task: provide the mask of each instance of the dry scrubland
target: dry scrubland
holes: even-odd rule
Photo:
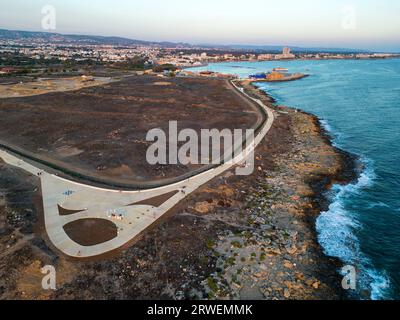
[[[262,121],[260,114],[255,107],[234,90],[231,84],[225,80],[192,78],[188,79],[176,78],[167,79],[151,76],[135,76],[101,86],[95,86],[75,91],[50,93],[20,98],[0,99],[0,143],[19,147],[47,161],[83,174],[124,183],[157,181],[185,174],[199,166],[189,165],[150,166],[146,160],[146,151],[151,143],[146,141],[146,133],[153,128],[160,128],[168,133],[169,121],[178,121],[178,130],[190,128],[200,133],[200,129],[241,129],[252,128]]]

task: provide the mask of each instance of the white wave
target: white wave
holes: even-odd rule
[[[358,280],[359,286],[363,288],[368,288],[371,293],[370,298],[376,300],[384,298],[386,291],[390,285],[388,278],[383,274],[371,267],[371,263],[361,252],[355,231],[360,227],[354,214],[345,208],[345,199],[360,193],[364,189],[372,185],[375,178],[372,162],[366,159],[362,159],[365,167],[363,171],[356,182],[345,186],[339,185],[335,185],[332,190],[333,195],[331,204],[327,212],[322,212],[318,218],[316,224],[319,242],[324,249],[325,254],[329,256],[339,258],[343,263],[356,266],[361,271]]]
[[[378,208],[392,208],[387,204],[386,203],[379,201],[381,202],[376,202],[369,205],[368,206],[367,208],[369,209]]]
[[[367,269],[366,271],[368,275],[372,280],[371,285],[370,283],[371,291],[371,299],[374,300],[379,300],[387,298],[386,293],[390,287],[390,282],[387,276],[378,272],[375,270],[371,269]]]
[[[324,119],[320,119],[319,121],[321,126],[323,127],[325,131],[329,133],[334,139],[331,144],[335,147],[340,147],[341,142],[342,142],[345,137],[346,136],[342,133],[337,132],[339,131],[334,130],[334,128],[330,125],[328,121]]]
[[[326,131],[331,132],[333,131],[331,126],[330,125],[327,120],[322,119],[321,118],[320,123]]]

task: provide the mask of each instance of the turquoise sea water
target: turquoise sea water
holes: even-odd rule
[[[320,243],[323,247],[327,255],[340,258],[344,265],[354,265],[357,269],[357,289],[353,295],[366,298],[366,294],[372,299],[400,299],[400,175],[398,161],[400,161],[400,58],[389,60],[368,60],[260,62],[241,62],[212,64],[194,69],[217,71],[246,77],[251,74],[270,70],[275,67],[286,67],[291,72],[302,72],[310,74],[309,78],[294,82],[257,84],[277,99],[278,103],[308,111],[318,116],[325,127],[331,134],[337,146],[359,156],[364,166],[358,180],[348,186],[335,186],[329,195],[331,202],[328,212],[321,213],[316,225]]]

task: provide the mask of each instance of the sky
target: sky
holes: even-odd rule
[[[119,36],[142,40],[184,42],[196,44],[241,44],[264,45],[284,45],[314,47],[357,48],[378,51],[400,51],[400,0],[394,0],[216,0],[49,0],[1,0],[0,17],[0,28],[19,30],[42,31],[42,6],[53,5],[56,11],[56,29],[50,31],[60,33]]]

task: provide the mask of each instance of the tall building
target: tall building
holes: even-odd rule
[[[262,61],[265,60],[271,60],[273,59],[273,55],[271,54],[261,54],[258,56],[258,60]]]
[[[295,55],[291,53],[291,49],[288,47],[284,47],[282,53],[283,54],[279,54],[275,56],[275,59],[279,59],[277,60],[284,59],[294,59],[295,57]]]
[[[291,51],[292,50],[288,47],[284,47],[283,50],[283,55],[290,55]]]

